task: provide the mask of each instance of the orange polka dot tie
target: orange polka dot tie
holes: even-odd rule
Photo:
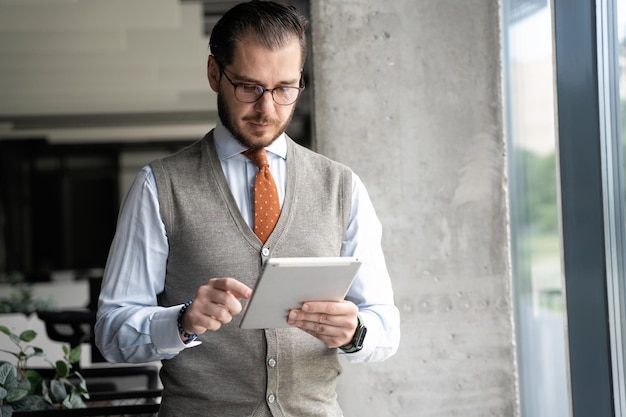
[[[255,178],[254,189],[254,231],[258,238],[264,243],[271,233],[275,226],[280,214],[280,204],[276,185],[269,168],[269,164],[265,149],[262,148],[254,151],[246,151],[242,153],[247,157],[257,166],[259,170]]]

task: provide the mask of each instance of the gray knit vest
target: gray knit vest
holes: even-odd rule
[[[338,256],[351,211],[351,170],[301,146],[288,138],[286,193],[280,217],[274,231],[263,246],[245,222],[239,211],[222,170],[211,132],[203,139],[173,155],[151,163],[157,185],[161,216],[165,225],[170,250],[167,263],[165,289],[158,297],[159,304],[165,306],[180,304],[194,296],[197,288],[213,277],[233,277],[253,288],[264,259],[268,257],[320,256]],[[209,331],[199,337],[202,345],[184,350],[171,360],[164,360],[161,375],[164,388],[159,417],[179,416],[259,417],[274,416],[342,416],[335,393],[336,381],[341,372],[336,349],[329,349],[319,340],[298,329],[240,330],[239,316],[216,332]]]

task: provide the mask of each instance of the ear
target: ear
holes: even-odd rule
[[[207,77],[210,85],[213,91],[218,92],[219,88],[220,72],[217,62],[213,56],[209,55],[207,63]]]

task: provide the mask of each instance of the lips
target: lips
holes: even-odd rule
[[[248,117],[243,119],[246,122],[259,125],[268,125],[281,123],[277,120],[275,120],[265,117]]]
[[[253,129],[259,131],[264,131],[269,129],[276,124],[274,121],[266,119],[244,119],[244,121],[248,123],[252,128]]]
[[[269,130],[270,126],[271,125],[265,124],[250,123],[249,125],[250,125],[252,130],[258,132],[264,132],[268,130]]]

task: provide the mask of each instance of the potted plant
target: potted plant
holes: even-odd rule
[[[73,371],[73,366],[80,358],[81,352],[80,345],[72,349],[63,345],[64,358],[53,363],[48,361],[54,373],[53,377],[47,381],[39,372],[27,367],[28,359],[37,356],[45,357],[44,350],[29,343],[38,335],[34,330],[27,330],[15,335],[7,326],[0,326],[0,332],[8,336],[13,344],[17,346],[17,352],[1,350],[16,357],[16,363],[0,362],[0,417],[11,417],[15,411],[16,417],[22,411],[65,409],[82,408],[86,407],[83,399],[89,398],[86,382],[79,372]]]

